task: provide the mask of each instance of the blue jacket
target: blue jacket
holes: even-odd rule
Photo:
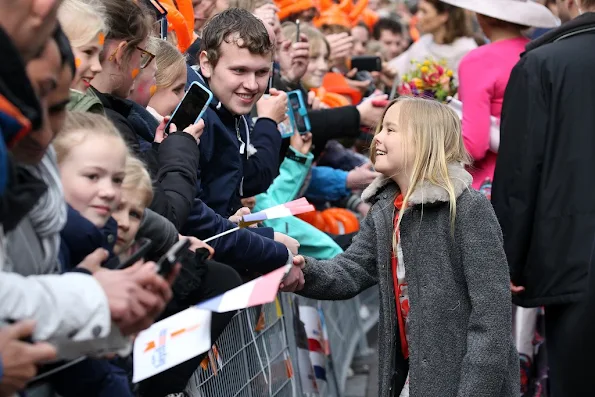
[[[317,166],[312,168],[312,175],[307,189],[305,193],[306,197],[316,202],[336,201],[343,198],[351,193],[346,184],[348,172],[342,170],[324,166]]]
[[[241,206],[240,197],[250,197],[266,191],[278,173],[278,161],[281,139],[275,121],[268,119],[259,119],[250,134],[250,125],[246,117],[232,115],[215,97],[204,116],[205,126],[200,145],[200,166],[198,170],[197,194],[191,214],[182,230],[182,234],[195,236],[202,240],[237,226],[227,220]],[[270,239],[264,238],[252,231],[243,229],[210,242],[215,250],[215,259],[233,266],[261,273],[273,270],[285,264],[289,258],[289,253],[285,246]],[[248,158],[247,152],[250,144],[257,151]],[[190,77],[207,85],[197,73]],[[241,143],[238,138],[238,133],[245,146],[241,154]]]
[[[106,263],[112,262],[115,257],[113,254],[113,250],[117,237],[117,223],[112,217],[108,220],[104,228],[99,229],[68,204],[67,222],[61,233],[61,243],[59,255],[59,259],[63,272],[72,270],[90,254],[98,248],[104,248],[111,254]]]

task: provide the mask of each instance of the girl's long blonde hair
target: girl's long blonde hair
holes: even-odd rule
[[[184,57],[175,46],[168,42],[163,40],[158,40],[156,47],[156,56],[155,60],[157,64],[157,71],[155,76],[157,88],[162,89],[167,88],[173,85],[177,79],[181,77],[186,71],[186,62]]]
[[[432,100],[414,97],[401,97],[389,103],[385,110],[380,123],[375,130],[375,136],[381,131],[384,119],[389,108],[399,105],[398,120],[392,120],[400,130],[406,130],[411,136],[413,142],[415,155],[411,174],[409,187],[403,198],[403,204],[399,214],[399,218],[395,232],[397,230],[412,193],[425,181],[442,188],[448,192],[449,198],[451,228],[454,233],[457,198],[448,166],[452,164],[467,165],[471,163],[471,159],[464,146],[461,129],[461,123],[457,114],[445,104]],[[375,162],[376,142],[374,138],[371,146],[370,153],[371,162]]]
[[[73,48],[83,47],[96,39],[99,33],[107,34],[107,27],[105,21],[105,8],[102,3],[96,0],[65,0],[60,6],[58,12],[58,18],[63,30],[68,38]]]

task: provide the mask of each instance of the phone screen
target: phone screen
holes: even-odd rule
[[[175,124],[178,130],[182,131],[189,126],[194,124],[205,108],[210,100],[211,97],[209,92],[197,85],[192,84],[174,113],[172,118],[169,123]]]
[[[300,133],[304,133],[308,132],[304,119],[300,112],[301,104],[297,95],[289,95],[290,108],[293,113],[295,124],[297,129]]]

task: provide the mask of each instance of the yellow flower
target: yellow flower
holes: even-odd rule
[[[430,62],[429,60],[425,60],[423,63],[424,66],[430,66]]]
[[[429,67],[427,66],[422,66],[420,69],[420,71],[424,74],[428,73],[429,69]]]
[[[453,75],[453,71],[451,70],[447,70],[446,75],[450,77],[454,76]]]
[[[417,88],[422,88],[423,86],[423,81],[421,79],[417,78],[415,78],[414,80],[413,78],[413,83],[415,84]]]

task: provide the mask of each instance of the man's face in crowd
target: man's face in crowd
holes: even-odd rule
[[[392,59],[396,57],[402,53],[404,49],[404,39],[402,35],[393,32],[389,30],[382,30],[380,33],[379,41],[383,44],[386,49],[387,53],[387,59]]]
[[[55,28],[57,23],[57,12],[62,0],[0,0],[0,25],[7,33],[11,38],[26,63],[41,53],[48,39]]]
[[[43,157],[49,145],[56,135],[52,129],[49,118],[49,106],[48,102],[52,94],[58,86],[61,75],[61,60],[59,50],[56,42],[52,39],[47,42],[40,56],[36,58],[27,64],[27,74],[36,93],[39,99],[43,113],[43,122],[40,129],[33,131],[16,144],[12,151],[15,158],[20,162],[33,165],[38,164]]]
[[[200,58],[201,71],[208,80],[210,88],[214,94],[229,111],[236,115],[244,115],[250,113],[251,109],[262,96],[267,88],[272,60],[272,53],[264,55],[252,54],[248,49],[240,47],[235,43],[242,40],[237,38],[230,40],[223,40],[220,49],[220,56],[215,67],[211,65],[206,56],[205,52],[201,53]]]

